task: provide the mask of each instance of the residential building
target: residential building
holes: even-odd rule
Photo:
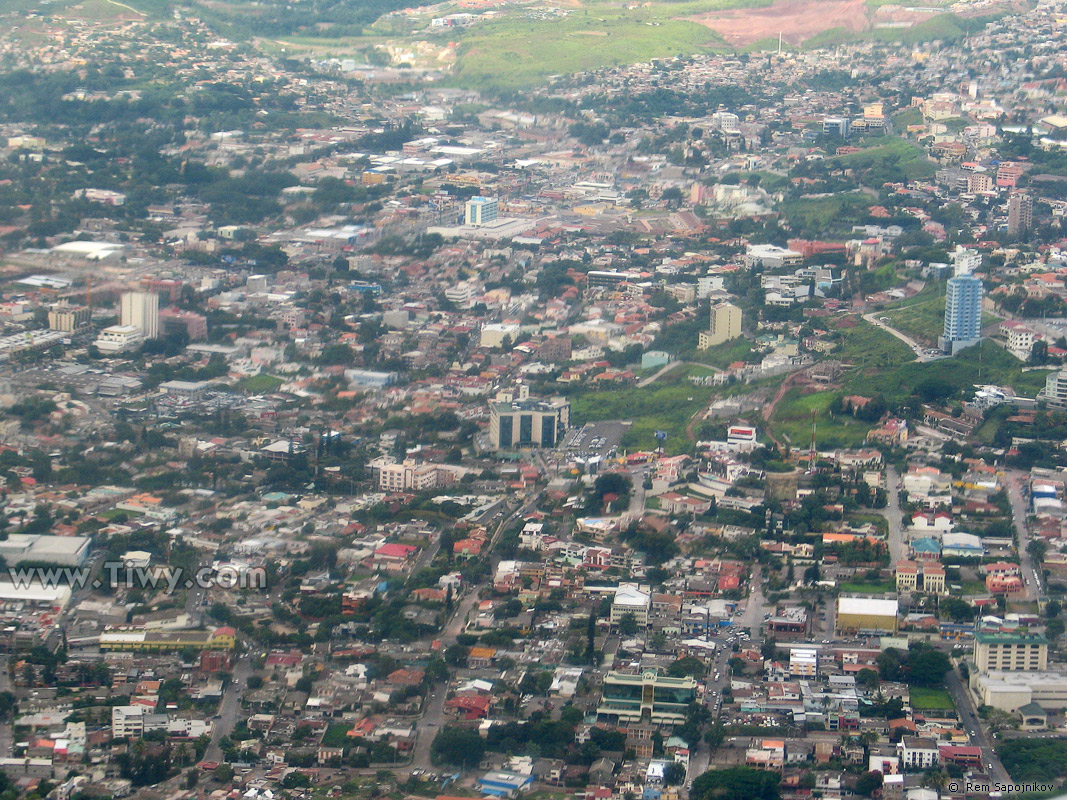
[[[920,592],[942,595],[947,593],[945,575],[945,570],[940,564],[929,561],[918,562],[909,560],[897,562],[895,572],[897,592]]]
[[[1007,230],[1009,235],[1018,236],[1029,230],[1032,226],[1033,199],[1031,195],[1023,192],[1016,192],[1011,195],[1008,202],[1008,211]]]
[[[165,309],[159,316],[161,322],[163,335],[185,334],[189,341],[199,341],[207,338],[207,319],[202,315],[194,312],[171,309]]]
[[[1050,373],[1047,377],[1044,389],[1039,392],[1037,400],[1045,402],[1050,407],[1058,409],[1067,409],[1067,369]]]
[[[712,305],[710,316],[710,325],[708,330],[700,332],[698,342],[699,349],[704,350],[741,336],[742,312],[740,308],[728,302],[723,302]]]
[[[48,312],[48,324],[50,330],[68,333],[73,333],[86,327],[90,324],[91,312],[89,308],[63,305],[58,305]]]
[[[146,706],[136,705],[112,706],[112,738],[118,739],[127,737],[136,738],[142,737],[144,732],[144,717],[152,710]]]
[[[941,349],[947,353],[955,354],[964,349],[978,343],[981,337],[981,306],[983,290],[981,280],[970,274],[959,274],[949,279],[947,288],[943,335],[940,340]]]
[[[904,736],[898,744],[898,751],[905,770],[924,771],[936,767],[940,760],[940,753],[937,741],[930,738]]]
[[[371,463],[372,469],[377,470],[378,476],[379,488],[386,491],[424,491],[438,486],[439,469],[436,465],[428,464],[420,464],[413,459],[406,459],[402,462]]]
[[[790,676],[796,678],[818,678],[818,651],[814,648],[806,648],[792,647],[789,652],[789,668]]]
[[[651,594],[640,589],[637,585],[625,583],[619,586],[615,593],[610,610],[610,621],[612,625],[617,625],[626,614],[632,614],[639,627],[647,627],[651,605]]]

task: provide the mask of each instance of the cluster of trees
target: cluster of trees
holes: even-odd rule
[[[1005,768],[1015,781],[1026,782],[1045,782],[1067,776],[1067,739],[1045,739],[1011,738],[1000,743],[997,752]]]
[[[889,681],[902,681],[914,686],[929,687],[943,687],[944,677],[951,667],[951,663],[947,655],[937,650],[926,642],[917,642],[909,647],[908,651],[904,652],[891,648],[885,650],[878,656],[877,663],[881,679]]]
[[[776,773],[747,767],[733,767],[726,769],[709,771],[694,780],[689,796],[693,800],[780,800],[779,782],[781,777]]]

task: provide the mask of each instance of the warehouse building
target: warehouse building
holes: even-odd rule
[[[854,597],[839,597],[836,618],[836,632],[841,633],[858,633],[862,632],[883,633],[895,633],[897,629],[898,600],[888,600]]]

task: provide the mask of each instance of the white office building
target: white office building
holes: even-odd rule
[[[102,330],[94,343],[97,348],[106,355],[110,355],[129,351],[135,349],[145,340],[140,328],[132,325],[115,325]]]
[[[122,295],[121,302],[121,315],[120,322],[121,326],[131,326],[139,329],[144,339],[152,339],[159,336],[159,298],[157,294],[146,292],[127,292]]]
[[[465,224],[472,226],[483,226],[498,220],[498,199],[474,196],[465,205]]]

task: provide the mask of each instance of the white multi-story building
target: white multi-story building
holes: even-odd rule
[[[144,339],[151,339],[159,336],[159,298],[157,294],[148,292],[127,292],[122,295],[120,325],[125,326],[131,326],[139,329]]]
[[[104,354],[112,354],[124,352],[135,349],[144,341],[144,336],[138,327],[130,325],[115,325],[102,330],[93,344]]]
[[[635,584],[624,583],[619,586],[615,593],[610,610],[610,622],[614,625],[619,623],[622,618],[628,614],[632,614],[638,626],[647,627],[651,605],[651,594],[642,590]]]
[[[920,737],[904,736],[898,746],[901,762],[906,770],[922,771],[936,767],[939,763],[940,754],[937,740]]]
[[[478,196],[471,198],[465,205],[465,221],[467,225],[476,226],[483,226],[498,220],[498,202],[496,198],[490,198]]]
[[[818,676],[818,651],[814,648],[792,648],[790,651],[789,662],[789,669],[791,677],[798,678],[796,677],[814,678]]]
[[[140,738],[144,732],[144,716],[150,710],[145,706],[126,705],[124,706],[113,706],[112,711],[112,737],[117,739],[129,737]]]
[[[377,465],[380,489],[388,491],[422,491],[437,487],[440,469],[435,465],[429,464],[420,464],[412,459],[406,459],[402,462],[395,462]]]

